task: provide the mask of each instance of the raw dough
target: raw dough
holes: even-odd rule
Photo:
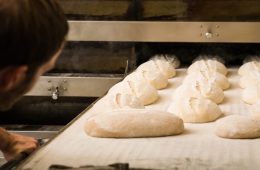
[[[248,116],[236,115],[230,115],[232,116],[228,116],[217,121],[216,131],[216,135],[220,137],[226,138],[237,139],[242,139],[259,138],[260,136],[260,123],[259,121],[255,121]]]
[[[157,90],[149,83],[146,81],[142,80],[138,81],[124,81],[120,82],[115,85],[109,90],[108,94],[114,94],[118,93],[127,94],[133,95],[139,99],[143,105],[148,105],[153,103],[159,98]]]
[[[260,84],[256,84],[258,85],[254,85],[246,87],[242,92],[242,100],[247,103],[250,104],[254,104],[259,98],[260,100]]]
[[[146,137],[152,137],[165,136],[176,135],[181,134],[184,130],[184,125],[182,120],[170,113],[163,111],[152,110],[138,109],[120,109],[118,110],[111,111],[104,114],[99,114],[89,118],[86,123],[85,128],[85,132],[89,135],[95,137],[118,138]]]
[[[239,83],[241,88],[245,88],[249,86],[255,85],[260,83],[260,71],[253,71],[251,72],[250,72],[246,75],[241,77],[240,80],[240,82]]]
[[[250,111],[251,115],[250,115],[252,119],[256,121],[260,121],[260,100],[258,100],[251,106]]]
[[[244,64],[239,68],[238,73],[239,75],[244,76],[248,75],[250,72],[255,71],[260,71],[260,62],[258,61],[250,61],[252,62],[248,62]]]
[[[106,101],[106,105],[101,106],[102,108],[106,108],[106,110],[112,110],[126,108],[134,108],[141,109],[145,108],[144,106],[138,98],[132,95],[128,94],[117,93],[115,94],[111,94],[104,97],[105,100],[103,101]]]
[[[136,71],[127,76],[124,80],[125,81],[129,81],[127,80],[134,81],[142,81],[142,79],[147,81],[148,82],[154,87],[157,89],[161,89],[166,88],[168,84],[168,80],[161,72],[157,71],[150,71],[142,70],[140,71]]]
[[[199,60],[195,62],[191,65],[190,66],[187,71],[188,73],[189,74],[200,71],[214,72],[218,72],[224,75],[228,74],[226,73],[228,72],[226,67],[225,66],[225,65],[218,61],[213,59],[208,59],[204,60]]]
[[[174,66],[171,62],[166,60],[167,59],[160,59],[158,58],[156,59],[157,58],[153,59],[155,63],[160,70],[167,78],[171,78],[175,76],[176,76],[176,71]]]
[[[181,118],[184,122],[193,123],[201,123],[210,122],[215,120],[219,117],[220,117],[222,113],[218,105],[213,102],[210,100],[203,98],[197,98],[189,97],[187,98],[182,98],[178,100],[173,102],[168,109],[168,111],[172,113]]]
[[[194,81],[187,84],[183,84],[177,88],[175,92],[174,93],[173,99],[176,99],[184,97],[193,97],[197,98],[202,97],[209,99],[218,104],[222,102],[224,99],[224,93],[222,89],[217,85],[211,82],[204,82]]]
[[[176,71],[173,65],[169,62],[165,60],[153,59],[155,60],[150,60],[140,65],[137,69],[139,71],[144,71],[142,70],[152,72],[157,71],[161,72],[164,76],[168,78],[168,79],[174,77],[176,75]]]
[[[195,73],[191,73],[186,76],[183,82],[183,84],[188,84],[197,80],[198,81],[201,83],[208,82],[206,83],[210,82],[215,83],[224,90],[229,88],[230,86],[230,84],[228,80],[224,75],[217,72],[216,72],[199,71]]]

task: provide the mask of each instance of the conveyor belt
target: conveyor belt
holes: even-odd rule
[[[94,107],[84,113],[53,140],[27,159],[18,169],[46,170],[51,164],[59,164],[78,167],[85,165],[106,165],[114,163],[129,163],[130,167],[168,169],[193,169],[197,169],[201,170],[208,169],[221,170],[226,169],[230,170],[257,169],[260,167],[260,139],[240,140],[234,140],[219,138],[214,133],[215,127],[215,123],[193,124],[185,124],[185,133],[179,136],[151,138],[119,139],[115,139],[95,138],[87,136],[83,131],[84,123],[87,117],[96,112],[102,112],[101,108]],[[225,101],[220,106],[225,115],[234,114],[248,114],[248,106],[241,101],[240,97],[242,90],[238,85],[239,76],[237,74],[237,69],[229,69],[228,77],[231,84],[231,88],[225,91]],[[170,98],[175,88],[180,85],[185,74],[183,69],[178,70],[178,76],[170,80],[169,88],[159,91],[160,99],[155,104],[148,106],[149,108],[166,109],[170,103]]]

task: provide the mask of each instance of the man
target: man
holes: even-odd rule
[[[0,0],[0,109],[1,111],[9,109],[20,97],[31,89],[39,77],[39,76],[53,68],[56,60],[62,50],[68,30],[68,25],[63,12],[56,0]],[[11,159],[21,152],[32,152],[37,146],[37,141],[30,137],[9,133],[4,129],[0,127],[0,148],[7,160]]]

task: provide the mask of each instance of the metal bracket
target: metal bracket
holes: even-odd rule
[[[47,89],[50,93],[51,96],[53,100],[57,100],[59,97],[60,96],[64,95],[64,94],[67,90],[68,83],[67,80],[57,81],[48,80],[48,83],[49,85]]]
[[[209,25],[205,25],[201,24],[200,26],[201,30],[200,36],[204,39],[209,39],[207,40],[213,39],[217,39],[220,35],[219,31],[220,29],[220,25],[218,24]]]

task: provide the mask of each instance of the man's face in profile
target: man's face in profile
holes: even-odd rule
[[[48,62],[43,64],[40,66],[33,72],[29,70],[25,73],[25,77],[21,83],[19,84],[14,88],[2,94],[0,94],[0,111],[5,111],[9,109],[26,93],[33,88],[40,76],[52,69],[55,65],[57,59],[61,52],[62,48],[48,61]]]

